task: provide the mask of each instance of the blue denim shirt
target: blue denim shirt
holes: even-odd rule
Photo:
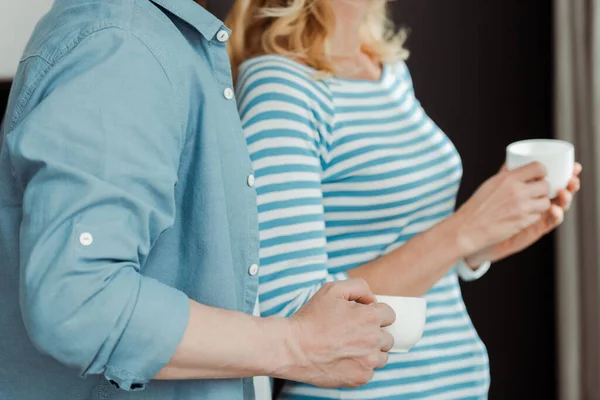
[[[252,313],[256,299],[257,283],[258,244],[256,205],[251,166],[232,93],[230,67],[225,47],[229,32],[218,19],[190,0],[57,0],[49,14],[39,23],[21,61],[1,133],[0,178],[0,399],[21,400],[137,399],[150,400],[230,400],[254,398],[251,379],[167,382],[151,380],[170,359],[183,336],[189,313],[188,297],[206,305]]]

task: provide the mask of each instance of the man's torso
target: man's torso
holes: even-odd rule
[[[258,263],[258,239],[255,194],[247,179],[252,172],[234,100],[226,92],[232,85],[224,41],[217,39],[223,28],[219,21],[190,0],[166,0],[156,3],[146,0],[91,0],[83,3],[73,0],[58,0],[52,10],[39,24],[25,53],[15,80],[2,131],[0,162],[0,318],[2,328],[0,335],[0,399],[47,400],[128,399],[165,400],[253,398],[251,380],[217,380],[174,382],[153,382],[142,392],[124,392],[114,388],[102,377],[92,376],[82,379],[76,372],[41,354],[33,347],[24,328],[19,307],[19,235],[22,218],[22,193],[14,181],[4,139],[44,99],[44,88],[39,85],[58,60],[69,56],[69,52],[88,37],[106,29],[128,29],[158,56],[171,82],[178,106],[186,138],[181,154],[175,198],[177,212],[173,226],[161,234],[151,251],[141,273],[178,289],[202,304],[252,313],[256,299],[257,279],[248,272],[250,266]],[[186,14],[193,7],[194,19],[189,21]]]

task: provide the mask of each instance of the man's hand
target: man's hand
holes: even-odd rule
[[[466,258],[467,264],[473,268],[487,261],[498,261],[527,248],[536,242],[542,237],[556,228],[564,221],[564,213],[570,209],[574,194],[580,190],[580,181],[579,176],[582,170],[581,164],[576,163],[574,167],[574,174],[569,183],[566,190],[559,191],[557,197],[552,200],[552,204],[549,210],[542,214],[541,218],[534,224],[523,230],[518,234],[483,251]]]
[[[276,371],[278,377],[305,382],[322,387],[356,387],[368,383],[372,378],[375,369],[385,366],[388,361],[388,351],[393,347],[393,337],[388,333],[384,332],[381,328],[392,324],[395,319],[394,311],[387,305],[376,302],[375,297],[364,280],[359,278],[325,285],[312,299],[290,319],[292,334],[290,348],[294,362],[282,372]]]

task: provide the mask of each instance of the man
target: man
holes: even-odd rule
[[[57,0],[49,14],[40,22],[24,54],[14,83],[2,131],[0,170],[0,399],[38,400],[122,399],[167,400],[209,399],[220,400],[253,399],[252,376],[269,375],[328,387],[361,385],[369,380],[374,369],[385,364],[393,339],[380,330],[395,318],[390,308],[377,303],[363,280],[328,285],[291,319],[262,319],[251,316],[257,298],[258,231],[253,176],[237,114],[225,46],[230,33],[221,22],[191,0]]]

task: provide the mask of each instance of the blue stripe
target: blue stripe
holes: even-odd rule
[[[325,265],[321,263],[317,263],[313,264],[304,265],[297,267],[284,269],[284,270],[269,274],[260,274],[259,279],[260,285],[265,284],[277,280],[290,277],[296,275],[302,275],[313,272],[317,271],[321,271],[324,269]]]
[[[316,231],[311,231],[294,234],[279,236],[269,239],[261,240],[260,243],[261,248],[269,248],[277,245],[281,245],[290,243],[295,242],[297,243],[302,241],[316,239],[325,237],[325,232],[322,230],[318,230]]]
[[[309,288],[316,285],[320,286],[326,283],[324,279],[316,279],[314,280],[307,281],[305,282],[301,282],[283,287],[278,288],[260,295],[260,301],[267,301],[275,297],[304,288]]]
[[[257,194],[263,195],[275,192],[280,192],[292,190],[307,189],[313,189],[320,190],[320,183],[313,181],[291,181],[280,183],[270,184],[257,188]]]
[[[443,171],[432,175],[426,178],[413,182],[411,182],[384,189],[363,191],[352,190],[348,190],[332,192],[326,192],[322,195],[326,198],[331,197],[368,197],[388,195],[412,189],[432,183],[451,175],[463,169],[458,165]],[[382,161],[390,161],[388,160],[379,159]]]
[[[307,257],[321,256],[326,255],[325,249],[319,248],[312,249],[307,249],[285,253],[274,256],[266,257],[261,259],[261,265],[266,266],[276,263],[290,260],[299,259]]]
[[[283,210],[289,208],[308,206],[321,205],[322,201],[321,197],[302,197],[293,199],[277,201],[272,202],[259,205],[258,210],[259,214],[274,210]]]
[[[263,158],[281,156],[287,155],[302,156],[314,156],[315,153],[303,148],[287,147],[279,147],[277,148],[269,148],[258,151],[251,154],[251,160],[255,161],[259,160]]]
[[[276,111],[265,111],[256,115],[244,123],[243,128],[247,129],[258,123],[266,121],[281,119],[288,121],[293,121],[305,125],[313,131],[317,130],[315,121],[311,121],[305,117],[292,112],[281,110]],[[280,97],[285,97],[285,95],[270,95],[271,98],[268,100],[274,100]]]
[[[259,230],[266,230],[274,228],[296,224],[307,223],[311,222],[322,221],[322,214],[313,214],[309,215],[304,215],[282,218],[275,219],[268,221],[259,223]]]
[[[393,202],[377,204],[359,205],[325,205],[324,210],[326,214],[341,213],[348,213],[370,211],[376,211],[399,207],[423,201],[423,198],[428,198],[451,188],[456,188],[460,180],[459,178],[451,181],[443,186],[437,187],[430,191],[423,193],[420,197],[403,198]],[[453,198],[455,198],[454,194]]]
[[[272,139],[293,138],[310,142],[314,142],[313,138],[305,132],[301,132],[297,130],[289,129],[268,129],[260,131],[254,134],[250,137],[246,139],[248,145],[254,144],[262,140],[268,139]]]

